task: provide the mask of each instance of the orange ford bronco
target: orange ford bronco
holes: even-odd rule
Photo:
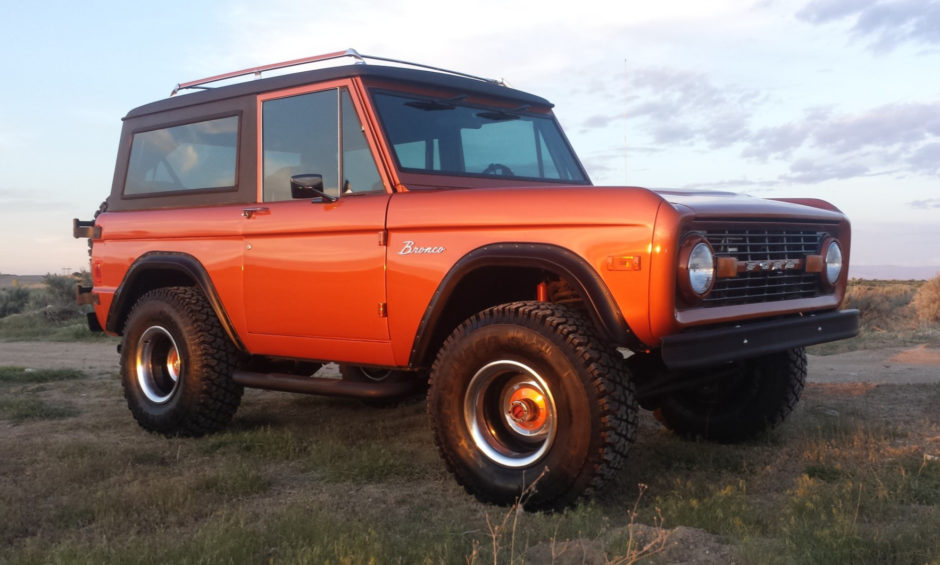
[[[721,441],[745,440],[778,424],[791,412],[805,383],[807,345],[856,335],[858,312],[839,310],[845,291],[850,243],[850,223],[834,206],[819,200],[765,200],[722,192],[655,191],[634,187],[594,187],[544,99],[479,77],[359,54],[351,50],[184,83],[176,89],[201,89],[136,108],[125,117],[110,196],[92,221],[74,221],[74,236],[90,238],[92,286],[78,288],[78,301],[94,305],[91,326],[124,337],[120,348],[123,385],[130,410],[143,428],[168,435],[200,435],[222,429],[234,416],[244,387],[387,400],[427,390],[429,416],[440,453],[457,480],[481,500],[508,504],[538,478],[529,508],[559,508],[598,491],[623,463],[635,435],[638,406],[655,411],[664,425],[681,435]],[[345,57],[356,63],[233,83],[238,76]],[[342,379],[315,374],[326,361],[340,364]]]

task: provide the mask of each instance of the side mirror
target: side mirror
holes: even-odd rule
[[[325,193],[323,184],[322,175],[316,174],[301,174],[290,177],[291,195],[293,199],[315,199],[319,198],[329,202],[335,202],[338,198]]]

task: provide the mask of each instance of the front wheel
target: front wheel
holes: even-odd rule
[[[231,375],[235,367],[236,351],[202,292],[194,287],[164,287],[145,293],[133,307],[125,325],[121,361],[122,382],[128,406],[138,423],[147,430],[168,435],[198,436],[219,430],[229,422],[237,409],[244,389],[232,380]]]
[[[458,327],[445,342],[432,369],[428,406],[437,445],[446,464],[466,490],[484,502],[511,504],[521,497],[527,509],[555,509],[570,505],[581,497],[598,491],[622,464],[636,433],[637,409],[628,372],[613,347],[604,347],[592,328],[577,312],[560,305],[536,302],[518,302],[495,307],[475,315]]]
[[[796,348],[753,359],[730,363],[707,370],[714,373],[708,384],[663,396],[656,416],[663,424],[680,435],[722,442],[735,442],[751,439],[777,426],[791,413],[798,401],[805,384],[807,365],[805,348]]]

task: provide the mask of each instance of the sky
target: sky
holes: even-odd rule
[[[852,266],[940,267],[940,0],[659,0],[655,3],[629,0],[428,2],[424,0],[351,0],[332,2],[306,0],[113,2],[17,2],[8,3],[0,27],[0,197],[0,273],[29,274],[60,273],[87,268],[86,241],[71,238],[71,218],[89,219],[110,190],[122,116],[134,107],[166,97],[177,83],[258,65],[353,48],[362,53],[409,60],[503,80],[510,86],[548,98],[595,184],[736,191],[758,197],[810,197],[826,199],[848,214],[853,226]]]

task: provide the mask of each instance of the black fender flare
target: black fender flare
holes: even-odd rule
[[[551,272],[573,283],[584,298],[587,311],[602,336],[615,344],[633,349],[646,349],[630,329],[607,286],[596,270],[579,255],[563,247],[552,244],[501,242],[479,247],[467,253],[454,264],[444,277],[433,295],[418,327],[410,357],[410,366],[421,366],[428,357],[429,349],[433,344],[434,331],[455,289],[465,276],[479,268],[499,266],[536,268]]]
[[[153,251],[145,254],[136,259],[128,269],[121,283],[115,291],[109,310],[105,330],[114,333],[121,333],[124,319],[141,293],[135,291],[143,285],[147,290],[168,285],[160,283],[144,282],[147,276],[158,272],[171,275],[170,279],[172,285],[185,280],[190,280],[203,291],[225,332],[239,350],[246,351],[228,316],[212,281],[206,269],[194,256],[179,252]]]

